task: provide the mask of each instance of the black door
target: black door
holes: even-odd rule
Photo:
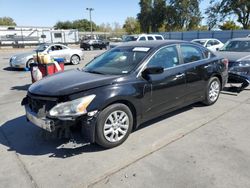
[[[183,59],[186,77],[187,84],[186,93],[187,91],[186,102],[188,102],[197,101],[203,97],[205,93],[206,80],[207,74],[207,69],[209,68],[210,64],[209,58],[205,56],[205,54],[202,49],[199,48],[195,46],[189,45],[181,45],[180,48],[181,54]]]
[[[147,67],[164,67],[164,72],[160,74],[154,74],[150,75],[150,78],[146,84],[145,91],[149,91],[145,94],[143,103],[144,105],[146,119],[148,119],[182,104],[184,100],[186,94],[185,89],[186,85],[185,76],[185,69],[180,64],[178,53],[176,46],[168,46],[160,49],[150,60],[147,65]]]

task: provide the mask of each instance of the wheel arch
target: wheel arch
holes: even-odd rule
[[[213,75],[209,78],[216,77],[219,79],[221,88],[222,90],[223,79],[222,81],[222,76],[220,74],[216,73],[215,74],[211,74]]]
[[[70,62],[73,56],[78,56],[78,57],[81,61],[81,57],[77,54],[75,53],[71,55],[70,60]]]

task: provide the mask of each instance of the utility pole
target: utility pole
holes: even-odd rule
[[[89,11],[90,22],[91,30],[91,39],[93,37],[93,33],[92,22],[91,12],[95,9],[93,8],[86,8],[87,11]]]

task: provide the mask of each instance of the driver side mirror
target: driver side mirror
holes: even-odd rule
[[[149,80],[149,75],[154,74],[160,74],[164,72],[164,68],[160,67],[148,67],[142,71],[142,77],[146,79],[147,80]]]

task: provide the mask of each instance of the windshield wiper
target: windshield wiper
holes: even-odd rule
[[[105,74],[97,71],[91,70],[83,70],[86,72],[95,74],[99,74],[103,75]]]

